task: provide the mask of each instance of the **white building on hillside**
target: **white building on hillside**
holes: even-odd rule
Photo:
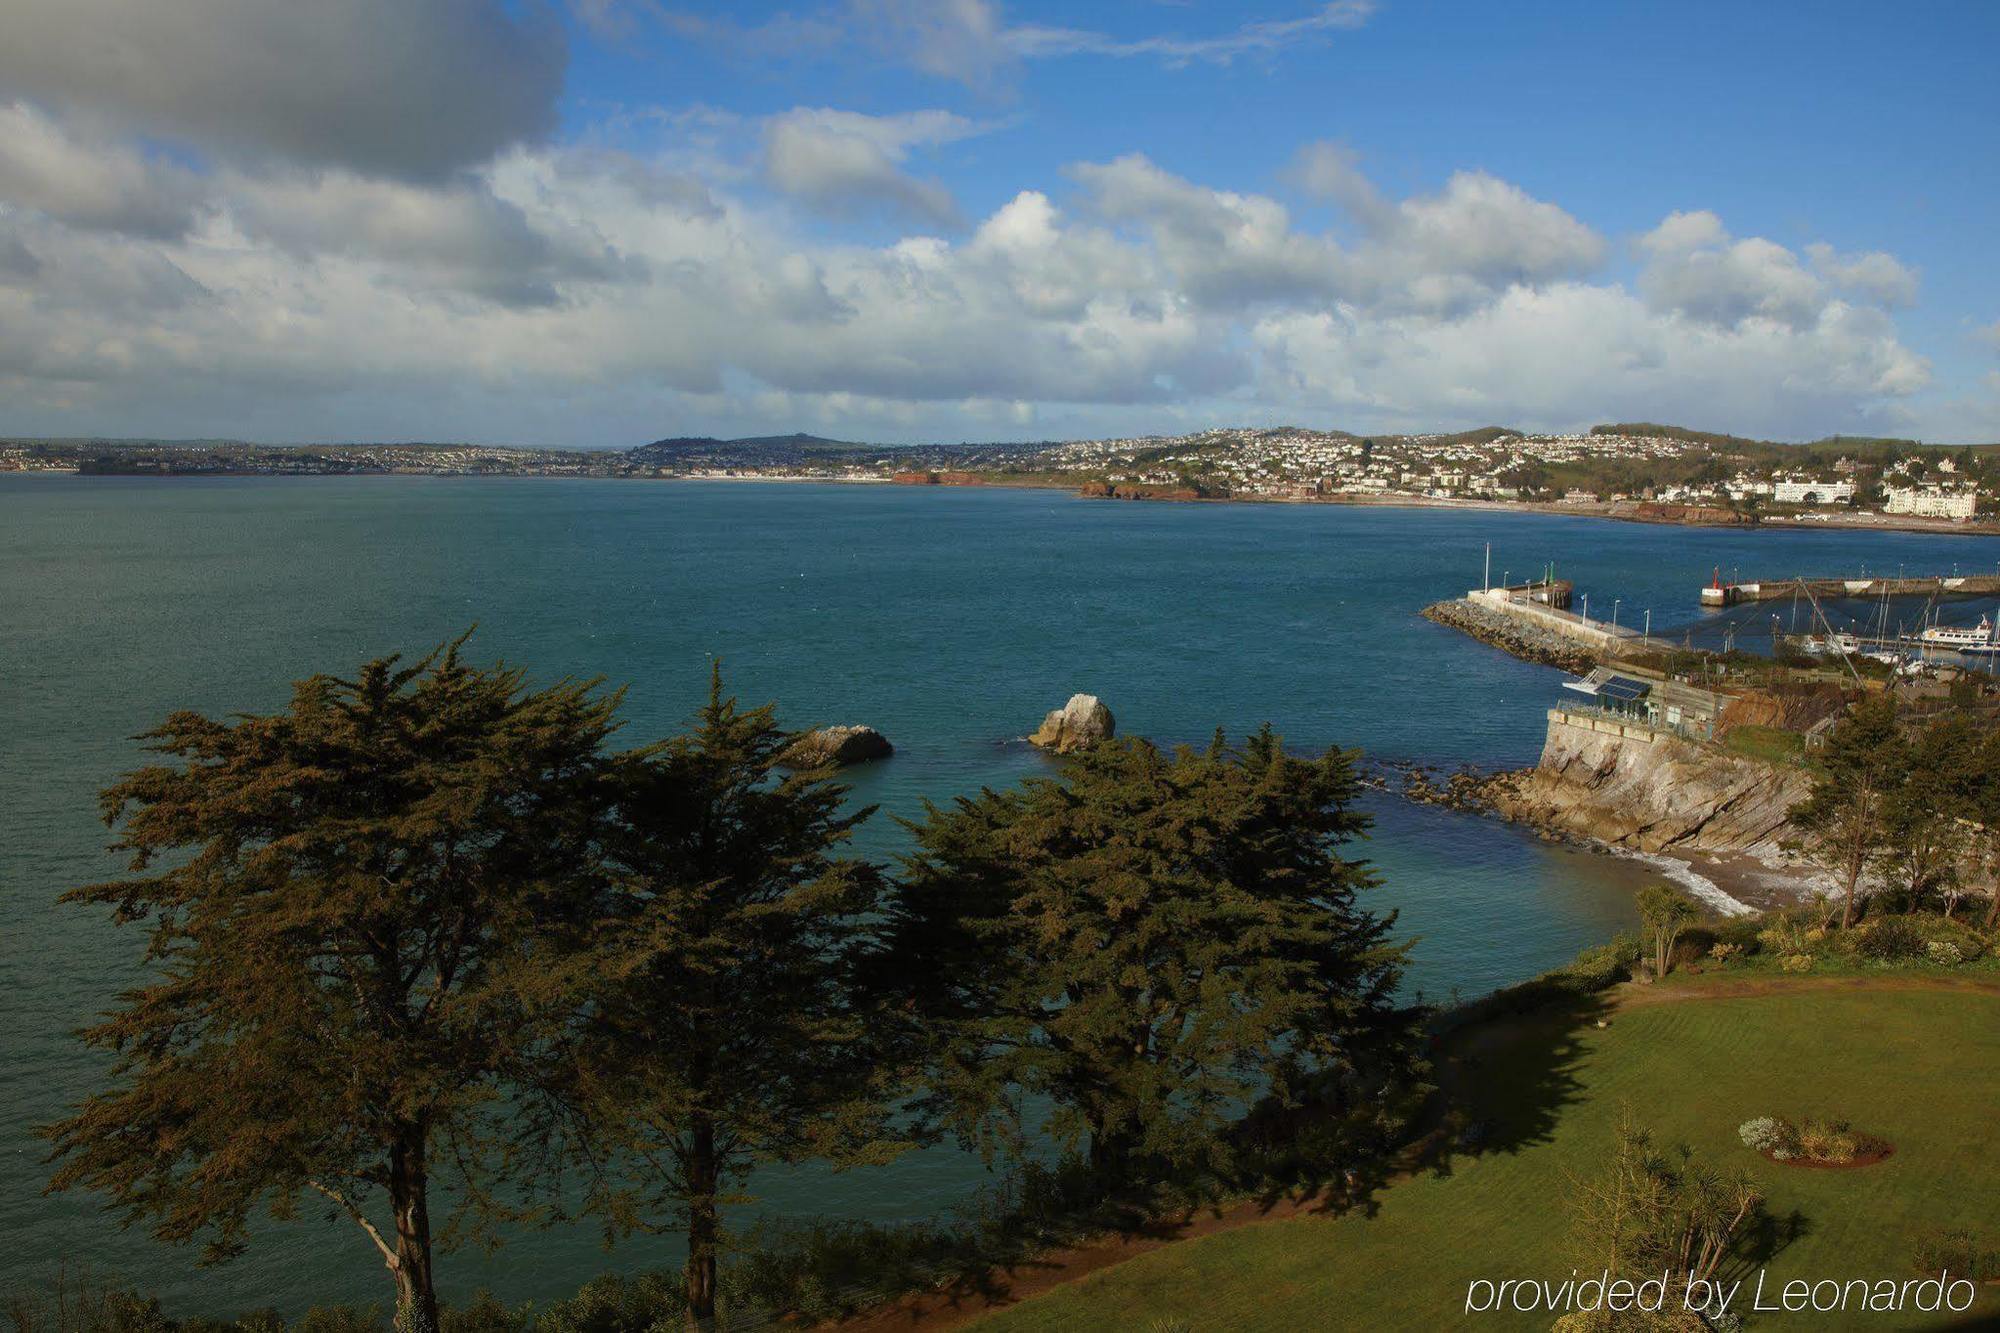
[[[1827,504],[1849,501],[1855,493],[1852,481],[1823,481],[1809,478],[1801,480],[1778,480],[1773,487],[1773,500],[1778,503],[1803,504]]]
[[[1885,511],[1890,514],[1955,519],[1971,519],[1975,514],[1977,499],[1976,492],[1969,490],[1945,490],[1938,487],[1887,487]]]

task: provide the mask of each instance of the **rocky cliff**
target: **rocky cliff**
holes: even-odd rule
[[[1552,711],[1543,753],[1536,768],[1493,778],[1486,793],[1494,808],[1508,818],[1644,852],[1698,853],[1745,853],[1763,860],[1780,859],[1779,842],[1790,836],[1786,814],[1808,791],[1807,774],[1796,768],[1767,764],[1644,729]]]

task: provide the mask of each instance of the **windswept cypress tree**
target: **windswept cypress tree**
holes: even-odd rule
[[[689,1322],[701,1327],[713,1318],[723,1205],[753,1165],[821,1158],[844,1164],[884,1160],[896,1150],[884,1129],[890,1078],[854,968],[868,942],[882,884],[875,866],[838,853],[872,809],[842,813],[845,790],[822,772],[783,773],[775,760],[793,737],[776,728],[769,705],[744,712],[723,694],[719,668],[693,731],[622,759],[605,853],[606,896],[599,937],[580,976],[582,1002],[566,1065],[553,1080],[554,1100],[572,1108],[589,1144],[579,1156],[598,1161],[587,1200],[613,1233],[681,1233],[687,1238],[686,1291]]]
[[[399,1329],[437,1327],[429,1185],[436,1162],[450,1160],[475,1204],[499,1159],[501,1099],[522,1049],[522,993],[550,923],[573,910],[603,741],[614,725],[615,701],[574,683],[529,692],[519,671],[468,667],[455,643],[410,666],[377,659],[350,681],[322,674],[298,683],[286,711],[225,721],[179,712],[143,739],[173,762],[137,770],[101,796],[136,876],[72,891],[67,901],[112,905],[120,922],[149,921],[151,977],[83,1037],[116,1057],[110,1087],[46,1130],[59,1164],[51,1187],[105,1190],[125,1215],[167,1241],[205,1240],[210,1261],[241,1252],[253,1211],[290,1216],[303,1200],[322,1200],[365,1232],[393,1278]]]
[[[1070,760],[1061,774],[928,810],[898,898],[890,954],[928,1037],[933,1075],[928,1110],[967,1138],[989,1143],[1019,1133],[1023,1095],[1053,1100],[1052,1131],[1114,1179],[1143,1159],[1172,1166],[1220,1166],[1226,1127],[1252,1103],[1340,1102],[1376,1092],[1413,1074],[1418,1060],[1411,1015],[1394,998],[1407,948],[1390,940],[1395,916],[1369,913],[1358,899],[1376,881],[1366,865],[1341,853],[1367,826],[1349,756],[1333,750],[1311,762],[1288,757],[1267,727],[1236,752],[1218,734],[1208,751],[1165,754],[1140,739],[1109,742]]]

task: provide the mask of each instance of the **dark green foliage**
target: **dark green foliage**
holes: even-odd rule
[[[1139,1158],[1177,1170],[1223,1168],[1225,1126],[1258,1098],[1364,1116],[1394,1104],[1382,1091],[1414,1076],[1413,1016],[1394,1000],[1407,949],[1389,940],[1393,920],[1358,906],[1374,876],[1339,851],[1365,831],[1350,757],[1335,751],[1312,763],[1288,757],[1267,728],[1238,752],[1223,745],[1165,755],[1144,741],[1111,741],[1072,759],[1061,774],[929,810],[897,904],[890,958],[928,1041],[933,1080],[923,1110],[970,1141],[1007,1145],[1024,1133],[1022,1099],[1045,1096],[1055,1106],[1048,1128],[1063,1145],[1087,1147],[1094,1165],[1111,1177]]]
[[[819,1157],[845,1164],[884,1161],[897,1150],[884,1125],[894,1069],[882,1059],[853,963],[868,940],[882,882],[873,865],[837,854],[871,810],[841,813],[844,789],[819,773],[784,773],[775,761],[792,737],[777,729],[769,706],[742,712],[723,694],[719,671],[692,733],[622,758],[615,773],[609,824],[602,836],[603,901],[598,935],[573,968],[575,1021],[548,1084],[552,1104],[571,1121],[550,1121],[558,1155],[592,1161],[586,1205],[604,1218],[609,1234],[681,1232],[689,1238],[686,1303],[698,1319],[713,1312],[722,1204],[753,1164]]]
[[[524,1033],[519,983],[531,975],[540,931],[575,899],[576,838],[616,703],[573,683],[529,692],[519,671],[468,667],[454,644],[412,665],[372,661],[352,680],[319,675],[299,683],[285,712],[220,721],[180,712],[144,739],[173,762],[137,770],[102,795],[135,877],[72,891],[66,900],[114,907],[119,922],[148,922],[151,978],[83,1038],[116,1057],[111,1085],[46,1133],[59,1163],[51,1188],[89,1187],[110,1194],[125,1220],[168,1242],[205,1241],[210,1261],[240,1252],[253,1210],[289,1217],[304,1200],[348,1215],[368,1233],[395,1283],[400,1314],[425,1327],[436,1326],[427,1182],[434,1159],[462,1167],[459,1195],[476,1221],[499,1158],[495,1124]]]
[[[1851,926],[1868,889],[1864,875],[1888,842],[1888,803],[1907,773],[1908,754],[1897,721],[1895,700],[1886,694],[1863,698],[1832,730],[1817,762],[1811,794],[1789,814],[1792,824],[1806,834],[1808,849],[1840,880],[1842,927]]]
[[[1878,961],[1900,961],[1924,957],[1927,941],[1925,934],[1907,919],[1897,916],[1889,916],[1873,922],[1857,933],[1855,944],[1856,953],[1863,958]]]

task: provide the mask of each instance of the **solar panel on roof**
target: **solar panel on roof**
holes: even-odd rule
[[[1620,676],[1614,676],[1601,685],[1598,692],[1600,696],[1623,702],[1631,702],[1645,697],[1650,692],[1651,684]]]

